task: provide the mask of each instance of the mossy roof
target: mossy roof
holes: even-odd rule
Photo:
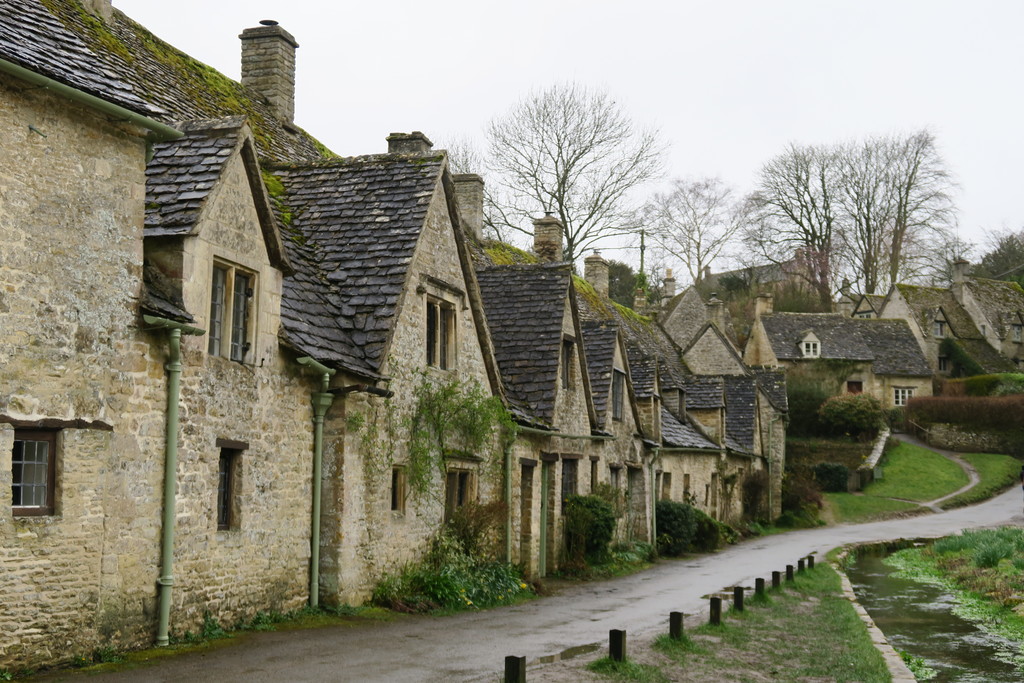
[[[618,326],[611,323],[592,321],[585,321],[581,323],[591,388],[598,426],[606,425],[607,409],[610,396],[612,378],[614,367],[614,354],[618,339]]]
[[[0,55],[31,69],[102,98],[114,101],[166,123],[198,119],[217,119],[232,116],[244,116],[253,132],[261,158],[285,162],[311,161],[330,154],[323,145],[295,125],[278,119],[271,106],[260,94],[171,46],[115,8],[110,22],[103,22],[84,9],[78,0],[4,0],[6,30],[0,25]],[[12,32],[11,27],[27,24],[42,26],[29,37]]]
[[[997,335],[1004,339],[1009,331],[1009,326],[1015,324],[1021,324],[1024,313],[1024,291],[1019,284],[1015,282],[978,278],[966,278],[964,285],[980,308],[990,324],[994,326]]]
[[[926,334],[930,333],[934,321],[941,315],[955,336],[960,339],[981,339],[982,335],[966,310],[956,299],[950,289],[902,284],[897,284],[895,288],[903,298],[911,310],[921,330]]]

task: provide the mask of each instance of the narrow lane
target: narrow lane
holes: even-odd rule
[[[492,681],[500,677],[505,655],[526,656],[529,662],[584,644],[606,641],[609,628],[625,628],[631,635],[667,628],[668,613],[677,609],[687,613],[687,629],[706,620],[706,601],[700,597],[733,584],[752,585],[755,577],[766,577],[814,551],[820,555],[839,545],[897,538],[936,537],[971,528],[1024,523],[1020,490],[1015,488],[983,504],[943,513],[899,520],[798,531],[747,541],[711,555],[662,562],[649,571],[628,577],[570,587],[555,596],[512,607],[440,618],[419,617],[363,627],[252,634],[238,638],[233,644],[217,650],[174,657],[137,670],[88,677],[89,681],[145,682],[248,681]],[[543,681],[543,668],[534,663],[528,678]],[[80,674],[69,672],[45,680],[79,680]]]

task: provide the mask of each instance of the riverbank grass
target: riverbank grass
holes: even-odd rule
[[[602,659],[588,665],[587,669],[607,680],[684,680],[747,681],[776,680],[889,681],[890,677],[885,663],[851,604],[842,593],[838,574],[828,564],[818,564],[815,569],[797,573],[794,583],[784,583],[781,589],[768,591],[769,599],[759,603],[749,599],[743,612],[724,610],[721,626],[705,624],[687,631],[683,639],[676,641],[663,634],[650,643],[631,647],[633,669]]]
[[[898,514],[920,509],[920,506],[915,503],[871,496],[846,493],[831,493],[823,495],[829,507],[832,519],[837,523],[862,523],[879,519],[890,518]]]

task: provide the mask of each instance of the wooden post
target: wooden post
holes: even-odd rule
[[[733,589],[733,599],[734,597],[733,607],[735,611],[740,612],[744,611],[744,587],[740,586],[735,586]]]
[[[613,661],[620,662],[625,661],[626,657],[626,631],[613,629],[609,631],[609,656]]]
[[[786,582],[794,582],[794,569],[793,565],[786,565]]]
[[[781,585],[781,572],[777,571],[772,571],[772,585],[773,589],[778,589]]]
[[[763,578],[759,577],[755,579],[755,596],[764,596],[765,592],[765,579]]]
[[[710,625],[720,625],[721,621],[721,597],[710,597]]]
[[[505,670],[504,683],[525,683],[526,679],[526,656],[506,656],[505,661]]]
[[[802,558],[798,560],[798,567],[796,571],[801,572],[805,571],[805,559]]]
[[[683,638],[684,630],[684,614],[681,612],[670,612],[670,629],[669,634],[671,639],[676,640],[680,640]]]
[[[809,570],[813,570],[815,566],[815,559],[813,555],[809,555],[807,558],[807,567]]]

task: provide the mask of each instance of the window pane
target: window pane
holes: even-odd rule
[[[48,505],[47,490],[49,476],[49,442],[32,440],[16,440],[12,454],[12,505],[20,507],[44,507]]]
[[[213,267],[211,306],[209,328],[209,343],[208,352],[212,355],[220,355],[221,343],[223,335],[223,328],[227,270],[223,268]]]
[[[440,310],[439,357],[439,367],[442,369],[450,369],[450,348],[452,336],[453,316],[454,311],[450,308],[442,306]]]
[[[428,365],[432,366],[436,365],[437,322],[438,304],[431,302],[427,302],[427,318],[426,322],[427,326],[426,335],[426,361]]]
[[[250,287],[250,281],[248,275],[236,274],[234,280],[231,334],[231,344],[230,359],[237,361],[243,361],[245,356],[248,326],[248,291]]]

